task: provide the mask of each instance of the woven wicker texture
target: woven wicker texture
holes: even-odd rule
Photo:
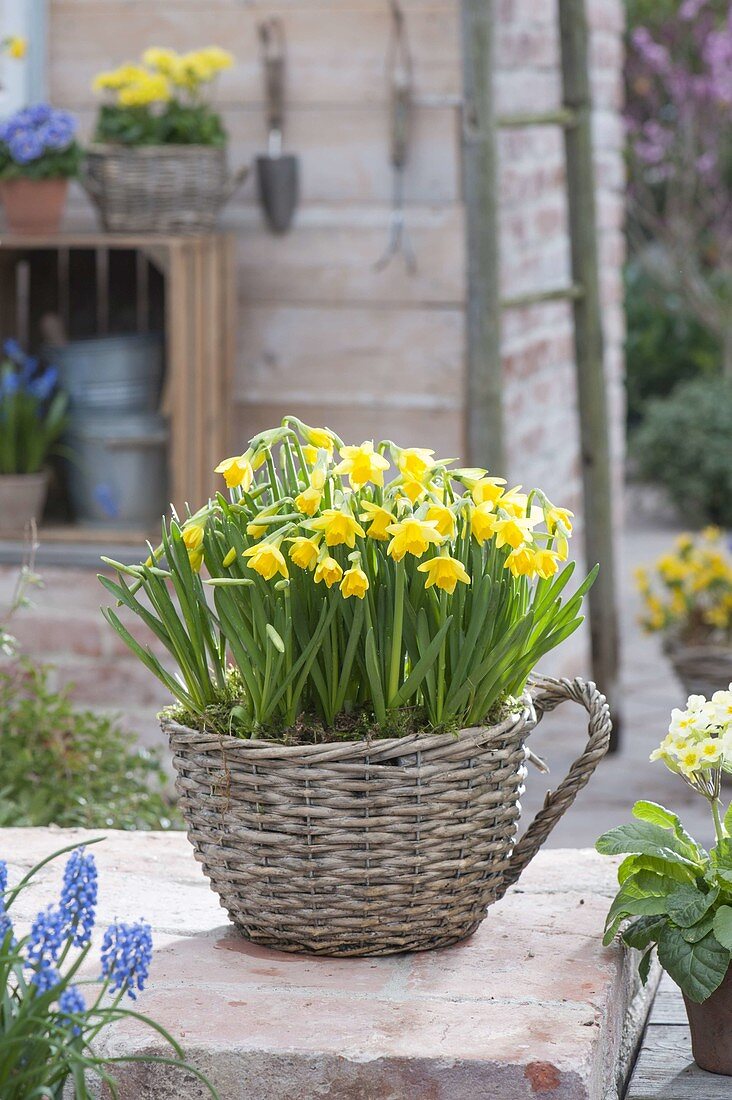
[[[732,679],[732,648],[723,646],[689,646],[676,643],[666,647],[675,672],[687,695],[700,694],[709,698],[715,691],[727,689]]]
[[[206,146],[165,145],[133,148],[109,145],[91,145],[86,152],[82,177],[82,182],[99,211],[103,227],[111,232],[197,233],[213,229],[220,211],[247,174],[245,169],[229,177],[225,149]]]
[[[454,943],[476,930],[488,907],[515,881],[594,770],[607,748],[611,725],[605,699],[590,682],[545,679],[535,683],[516,714],[495,727],[466,729],[458,733],[292,747],[203,733],[165,722],[173,754],[181,809],[195,853],[232,920],[249,940],[277,949],[328,955],[377,955],[434,948]],[[568,699],[581,703],[590,713],[588,744],[560,787],[551,795],[514,851],[526,766],[524,740],[543,713]]]

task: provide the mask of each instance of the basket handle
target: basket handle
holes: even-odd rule
[[[250,172],[250,165],[243,165],[234,173],[228,179],[222,191],[220,201],[220,206],[225,205],[232,197],[238,188],[243,184]]]
[[[569,699],[584,707],[589,714],[588,738],[583,752],[572,765],[567,775],[554,792],[547,792],[544,804],[516,845],[507,865],[498,896],[502,897],[506,890],[518,880],[522,872],[538,851],[563,814],[572,804],[577,794],[587,783],[608,748],[612,726],[607,701],[593,682],[586,682],[581,679],[556,679],[548,677],[533,677],[529,685],[538,721],[547,712]]]

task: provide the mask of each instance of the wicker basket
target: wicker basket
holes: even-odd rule
[[[226,149],[207,146],[170,145],[130,147],[107,144],[91,144],[86,151],[82,175],[82,183],[99,211],[103,227],[110,232],[196,233],[213,230],[222,208],[246,176],[248,169],[242,169],[232,177],[228,174]]]
[[[686,645],[675,638],[664,643],[664,649],[672,664],[675,673],[687,695],[700,694],[710,698],[715,691],[727,689],[732,679],[732,647],[717,644],[701,645]]]
[[[164,722],[174,756],[180,805],[196,855],[233,922],[249,940],[278,950],[329,955],[379,955],[451,945],[472,933],[484,918],[486,909],[514,883],[607,751],[611,725],[606,701],[591,682],[545,679],[534,683],[517,713],[494,727],[465,729],[462,733],[295,746],[215,735]],[[584,751],[514,848],[527,761],[524,741],[543,713],[569,698],[589,710],[589,738]]]

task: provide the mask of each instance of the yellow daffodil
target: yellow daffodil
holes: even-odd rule
[[[522,545],[516,549],[512,550],[506,559],[504,567],[508,569],[514,577],[525,576],[533,576],[535,572],[535,562],[534,555],[530,548]]]
[[[25,38],[18,36],[9,36],[2,43],[9,57],[15,60],[21,60],[26,56],[27,50],[27,42]]]
[[[222,565],[225,569],[230,566],[236,558],[237,552],[235,547],[231,547],[224,557],[222,561]]]
[[[306,525],[313,530],[324,532],[326,545],[330,547],[344,544],[351,548],[355,547],[355,539],[356,535],[364,537],[365,533],[363,529],[350,513],[331,508],[325,510],[319,518]]]
[[[547,579],[557,573],[558,568],[559,556],[555,551],[549,549],[536,547],[533,552],[534,566],[534,570],[537,575],[543,579]]]
[[[369,581],[365,572],[358,566],[353,566],[344,573],[340,586],[340,590],[345,598],[352,596],[363,599],[369,587]]]
[[[398,451],[397,458],[397,466],[402,474],[419,482],[423,480],[426,474],[435,464],[433,459],[434,451],[429,449],[421,448],[406,448]]]
[[[315,583],[325,582],[326,586],[330,588],[341,580],[343,573],[342,567],[335,559],[329,556],[325,556],[322,560],[319,561],[315,569],[314,578]]]
[[[547,511],[545,517],[548,531],[550,535],[554,536],[557,532],[558,527],[562,527],[566,535],[571,535],[573,528],[573,523],[574,513],[564,508],[552,506]]]
[[[249,559],[248,566],[262,576],[265,580],[269,580],[279,573],[285,578],[289,577],[287,564],[281,551],[276,543],[269,541],[263,541],[243,551],[242,556]]]
[[[500,499],[504,492],[503,487],[506,483],[505,479],[489,476],[482,478],[474,484],[471,491],[472,499],[476,505],[487,503],[494,504]]]
[[[204,538],[205,526],[198,524],[187,524],[182,531],[182,539],[186,547],[190,551],[197,551],[201,546]]]
[[[531,529],[536,522],[528,517],[510,516],[506,518],[498,518],[495,523],[496,543],[497,548],[508,545],[515,549],[521,547],[523,543],[534,541]]]
[[[299,512],[311,517],[317,512],[321,502],[322,494],[319,490],[311,486],[306,489],[295,498],[295,506]]]
[[[311,428],[301,424],[301,430],[309,445],[319,450],[322,449],[332,454],[334,447],[334,439],[332,433],[326,428]]]
[[[317,447],[309,444],[305,444],[302,449],[306,463],[311,467],[315,465],[318,459],[319,452]]]
[[[358,489],[370,482],[383,487],[384,479],[384,471],[389,469],[390,464],[382,455],[374,451],[373,441],[365,441],[359,446],[345,446],[340,449],[342,461],[335,467],[334,472],[339,475],[347,475],[353,488]]]
[[[254,475],[251,463],[245,455],[240,455],[222,460],[213,472],[223,475],[228,488],[241,487],[245,492],[249,490],[252,484]]]
[[[423,482],[408,475],[404,475],[401,480],[401,488],[411,504],[415,504],[418,499],[426,493],[426,487]]]
[[[310,487],[319,491],[322,491],[324,487],[326,478],[326,468],[321,464],[317,464],[310,474]]]
[[[471,530],[472,534],[480,544],[484,543],[487,539],[493,536],[498,518],[494,510],[494,505],[490,501],[486,501],[473,508],[470,514],[471,526]]]
[[[318,557],[319,540],[300,536],[291,539],[292,546],[289,553],[292,561],[301,568],[305,570],[313,570]]]
[[[438,545],[444,540],[437,529],[437,523],[433,520],[419,520],[413,517],[409,517],[388,526],[387,530],[393,537],[388,548],[388,552],[395,561],[399,561],[408,553],[418,558],[428,549],[429,545]]]
[[[453,538],[456,530],[456,519],[454,514],[450,508],[442,504],[434,503],[429,506],[426,515],[427,520],[431,520],[435,521],[438,532],[445,537]]]
[[[369,501],[363,501],[362,506],[364,510],[359,517],[362,521],[369,523],[367,533],[369,537],[379,541],[386,541],[390,538],[387,532],[388,527],[396,521],[396,517],[385,508]]]
[[[203,549],[201,548],[195,550],[189,551],[189,562],[193,572],[198,573],[202,567],[204,556]]]
[[[458,581],[468,584],[470,583],[470,577],[461,561],[446,554],[429,559],[417,567],[418,571],[426,573],[427,577],[425,588],[435,586],[451,594],[454,593]]]
[[[521,518],[525,516],[528,503],[528,499],[527,495],[521,492],[521,486],[517,486],[512,489],[502,494],[499,503],[500,508],[509,515]]]

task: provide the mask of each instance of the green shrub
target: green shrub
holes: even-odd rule
[[[678,383],[703,375],[712,375],[720,372],[722,355],[719,342],[712,333],[686,312],[679,295],[661,288],[637,260],[628,264],[625,274],[627,421],[630,429],[635,428],[642,422],[649,399],[669,395]]]
[[[42,826],[53,824],[64,827],[139,829],[165,829],[177,826],[164,791],[166,778],[156,755],[129,746],[129,737],[108,718],[88,710],[75,709],[65,692],[57,693],[50,689],[48,668],[23,659],[0,668],[0,826]]]
[[[650,401],[645,421],[637,431],[632,448],[641,478],[663,485],[687,522],[700,523],[708,522],[727,528],[732,527],[732,381],[720,377],[681,383],[669,397]]]

